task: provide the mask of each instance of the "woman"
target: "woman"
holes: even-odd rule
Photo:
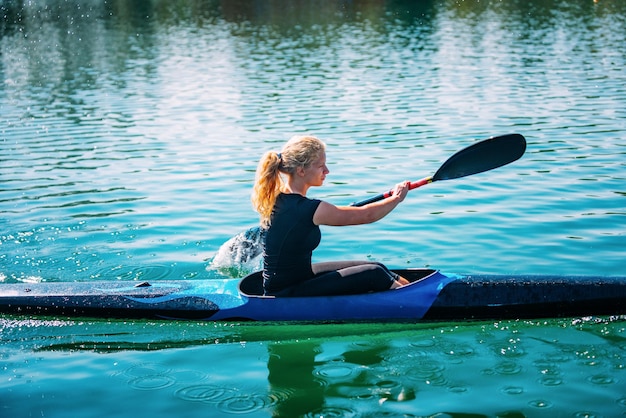
[[[297,136],[290,139],[279,154],[270,150],[259,161],[252,197],[253,206],[260,215],[262,228],[266,229],[263,259],[263,282],[266,295],[283,296],[307,296],[352,294],[393,289],[408,283],[405,279],[392,272],[380,263],[351,261],[347,262],[311,263],[312,253],[321,240],[319,225],[343,226],[372,223],[384,217],[403,201],[409,189],[409,181],[395,185],[393,195],[386,199],[360,207],[338,207],[326,202],[305,197],[309,188],[322,185],[329,171],[326,165],[325,144],[314,136]]]

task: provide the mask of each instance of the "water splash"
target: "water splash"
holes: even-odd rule
[[[218,270],[221,273],[236,277],[241,277],[253,271],[260,269],[262,261],[262,240],[264,236],[264,230],[259,227],[254,227],[236,235],[224,243],[210,262],[208,269]]]

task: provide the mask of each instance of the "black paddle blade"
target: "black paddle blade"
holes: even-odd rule
[[[487,171],[503,166],[519,159],[524,153],[526,149],[526,140],[521,134],[508,134],[487,139],[473,144],[459,151],[449,158],[438,170],[433,177],[433,181],[455,179]]]

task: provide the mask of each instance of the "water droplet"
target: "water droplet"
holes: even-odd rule
[[[594,384],[601,385],[606,385],[613,384],[615,381],[611,376],[603,374],[599,374],[601,375],[595,375],[588,378],[588,381]]]
[[[563,382],[563,380],[557,377],[547,377],[541,380],[541,384],[545,385],[546,386],[557,386],[562,384]]]
[[[529,402],[528,404],[532,407],[544,409],[546,408],[550,408],[552,405],[549,401],[538,399],[539,400],[534,400]]]
[[[357,411],[344,407],[332,407],[328,406],[308,413],[304,417],[311,418],[322,418],[320,417],[329,418],[348,418],[357,416]]]
[[[572,415],[576,418],[601,418],[602,416],[590,411],[579,411]]]
[[[516,386],[509,386],[502,388],[502,390],[501,390],[504,394],[511,395],[519,395],[523,393],[524,393],[524,389],[522,387]]]

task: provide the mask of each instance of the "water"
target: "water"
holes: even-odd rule
[[[626,406],[624,390],[624,322],[603,320],[562,320],[460,324],[313,325],[229,324],[165,322],[123,322],[13,319],[3,321],[3,412],[8,416],[130,416],[139,412],[147,415],[206,416],[399,416],[439,416],[562,417],[621,416]]]
[[[624,275],[626,172],[626,5],[622,0],[379,2],[125,2],[1,1],[0,47],[0,281],[13,282],[220,278],[240,276],[245,271],[215,268],[211,262],[223,242],[257,223],[248,200],[257,160],[264,151],[278,148],[293,134],[312,133],[327,141],[330,172],[326,185],[310,194],[343,205],[384,191],[397,182],[430,176],[451,154],[478,139],[516,131],[526,136],[529,148],[520,162],[463,180],[439,182],[414,191],[394,213],[380,223],[350,228],[325,228],[315,261],[370,258],[395,267],[431,267],[454,273]],[[432,416],[616,416],[625,414],[624,318],[580,318],[464,324],[340,325],[222,324],[76,320],[6,316],[0,321],[0,406],[3,416],[128,416],[142,414],[193,416]]]

